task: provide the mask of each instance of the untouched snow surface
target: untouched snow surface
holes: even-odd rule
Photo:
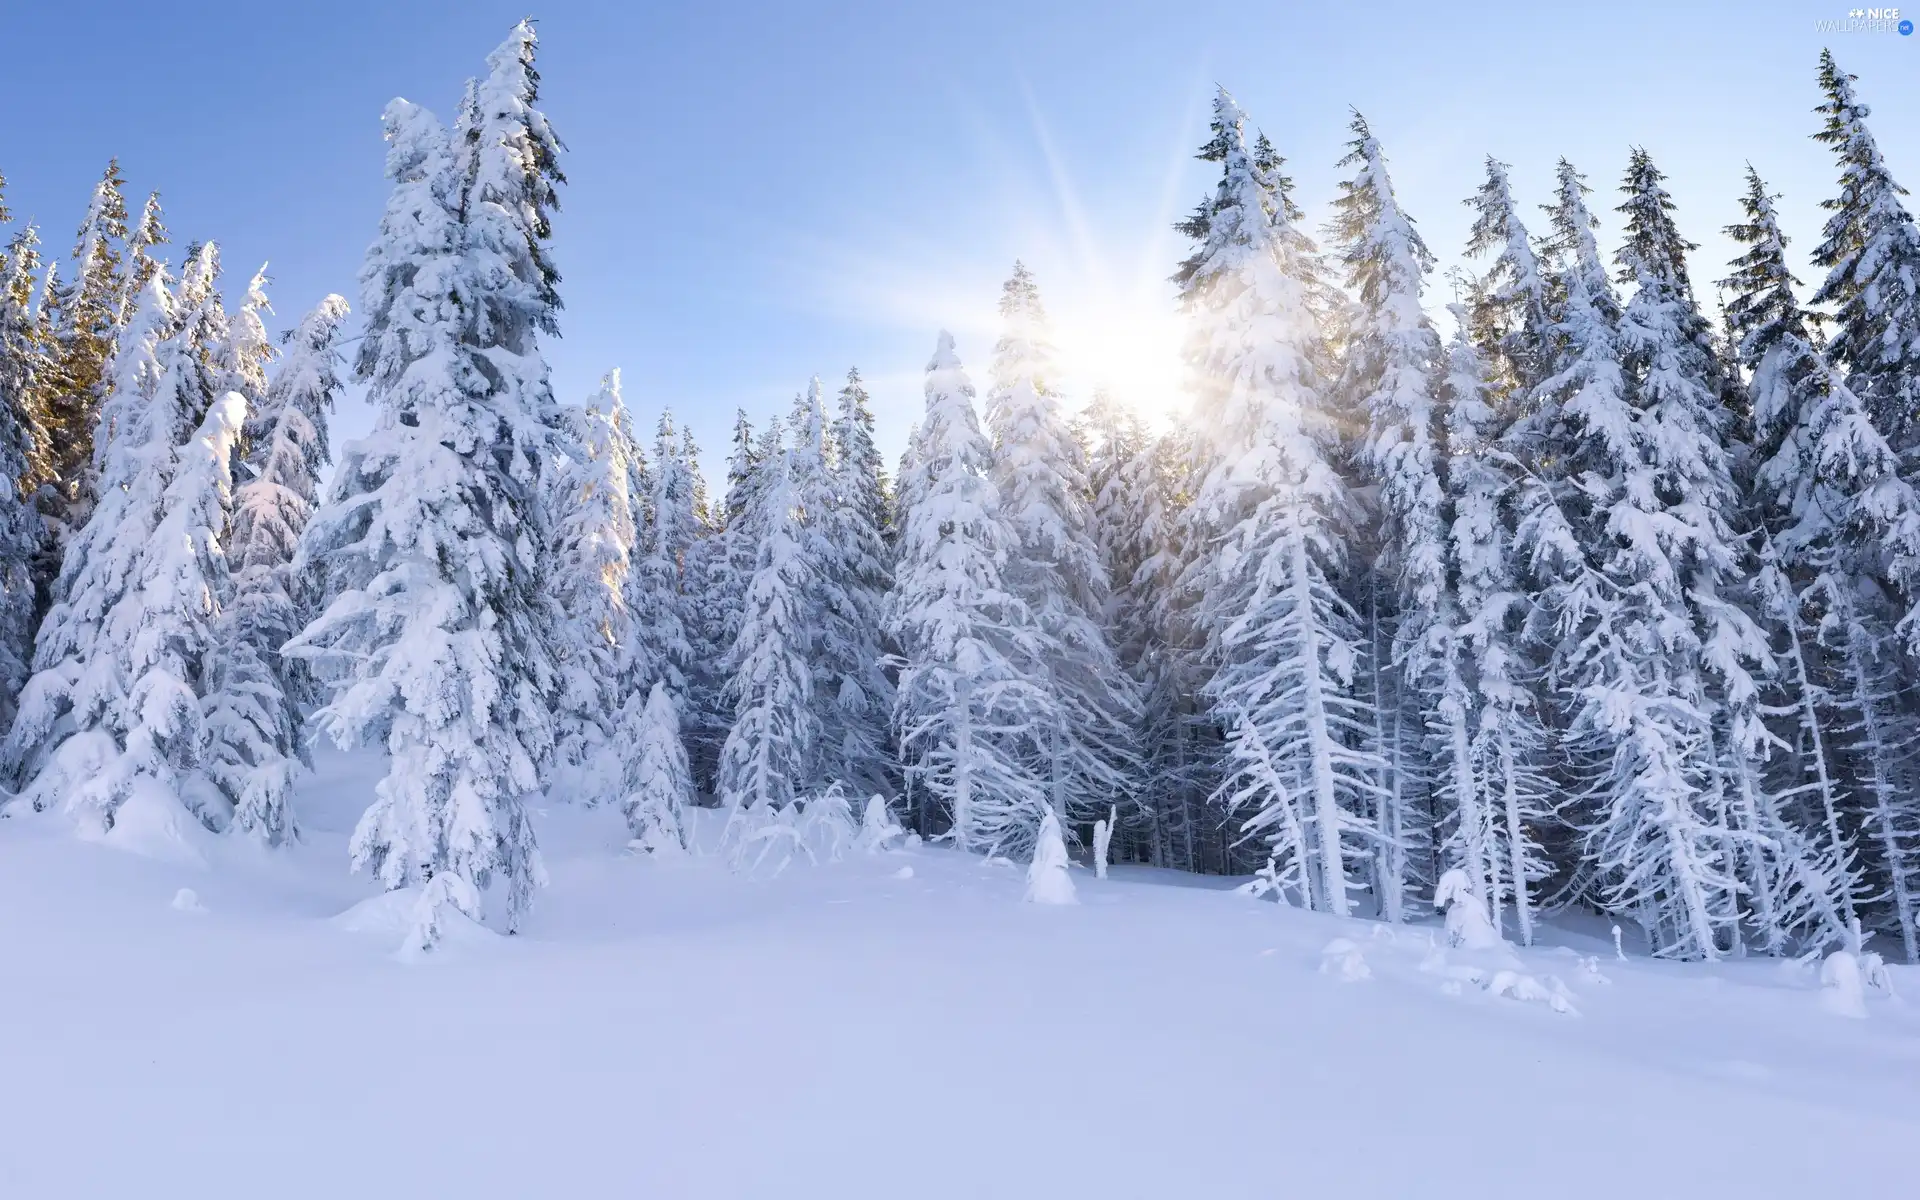
[[[617,812],[549,808],[538,827],[553,880],[519,938],[465,931],[427,962],[397,963],[390,918],[369,882],[346,874],[344,839],[382,767],[374,758],[331,755],[301,799],[306,843],[278,856],[222,842],[159,858],[77,838],[57,817],[0,821],[0,1195],[12,1197],[1049,1197],[1761,1197],[1912,1194],[1920,1132],[1920,1007],[1871,993],[1865,1021],[1834,1015],[1814,969],[1755,960],[1709,967],[1615,960],[1606,928],[1549,931],[1558,947],[1437,952],[1438,923],[1400,929],[1297,913],[1231,893],[1225,882],[1119,866],[1105,882],[1076,868],[1077,907],[1023,904],[1024,870],[927,846],[743,880],[712,856],[663,863],[632,856]],[[1920,998],[1920,971],[1894,967],[1894,987]]]

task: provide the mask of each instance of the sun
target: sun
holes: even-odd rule
[[[1155,295],[1141,296],[1110,292],[1103,295],[1067,295],[1053,305],[1054,340],[1063,377],[1063,389],[1073,402],[1083,404],[1099,389],[1138,412],[1151,423],[1161,427],[1178,419],[1187,409],[1181,353],[1185,330],[1182,320],[1165,298]]]

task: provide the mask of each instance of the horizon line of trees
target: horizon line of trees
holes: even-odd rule
[[[1920,237],[1848,76],[1823,52],[1819,131],[1840,173],[1813,259],[1827,274],[1803,300],[1768,186],[1750,167],[1718,324],[1701,307],[1665,177],[1641,148],[1622,177],[1618,248],[1603,257],[1586,177],[1563,159],[1536,233],[1489,157],[1447,339],[1423,303],[1435,260],[1394,192],[1381,143],[1357,112],[1323,248],[1308,231],[1281,156],[1222,89],[1201,153],[1218,182],[1180,227],[1193,246],[1174,274],[1187,324],[1192,419],[1159,434],[1100,394],[1068,411],[1037,281],[1016,262],[981,397],[946,332],[927,364],[924,411],[890,476],[858,370],[832,396],[816,377],[779,419],[735,422],[724,492],[710,496],[691,436],[666,411],[646,442],[612,372],[582,405],[554,399],[541,343],[558,332],[559,276],[549,251],[564,148],[540,109],[533,26],[522,22],[466,89],[451,124],[402,99],[383,113],[391,196],[359,275],[361,336],[350,367],[379,413],[371,435],[345,443],[324,497],[328,418],[343,386],[347,302],[330,295],[274,345],[262,272],[229,315],[213,244],[190,247],[176,279],[156,195],[131,225],[116,166],[100,181],[65,280],[25,226],[0,259],[0,756],[20,807],[63,810],[105,831],[139,805],[280,844],[299,837],[293,794],[313,736],[387,749],[391,767],[352,838],[353,866],[420,895],[412,944],[426,949],[498,885],[512,929],[544,879],[526,799],[537,793],[619,806],[645,852],[686,850],[688,806],[718,802],[740,847],[872,794],[915,830],[975,853],[1033,855],[1044,825],[1078,840],[1107,818],[1115,858],[1254,878],[1251,891],[1326,912],[1402,921],[1444,893],[1524,943],[1544,910],[1578,904],[1636,923],[1660,955],[1793,954],[1889,936],[1920,962],[1915,734],[1920,728]]]

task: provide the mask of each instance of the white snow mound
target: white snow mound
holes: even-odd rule
[[[398,944],[408,943],[420,925],[420,908],[424,900],[423,888],[408,887],[389,891],[363,901],[332,918],[330,922],[334,927],[348,933],[380,936]],[[443,942],[447,945],[471,945],[493,943],[500,936],[448,906],[443,906],[440,919],[444,922]]]
[[[1445,948],[1433,947],[1419,966],[1422,971],[1442,976],[1442,993],[1459,996],[1469,985],[1492,996],[1543,1004],[1553,1011],[1565,1015],[1579,1015],[1574,1005],[1575,996],[1557,976],[1538,976],[1525,970],[1520,959],[1508,945],[1501,943],[1492,946]]]
[[[156,780],[139,780],[123,803],[114,811],[112,828],[97,837],[102,843],[127,852],[167,862],[197,867],[206,867],[209,853],[218,839],[190,813],[173,792]]]
[[[1371,979],[1372,973],[1358,944],[1346,938],[1335,938],[1326,944],[1321,951],[1320,972],[1332,975],[1344,982],[1358,982]]]

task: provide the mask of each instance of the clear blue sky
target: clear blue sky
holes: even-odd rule
[[[1457,258],[1485,153],[1510,161],[1523,200],[1544,201],[1553,160],[1565,154],[1589,174],[1606,217],[1630,144],[1644,144],[1670,177],[1701,285],[1723,274],[1745,159],[1778,188],[1798,253],[1810,249],[1835,172],[1813,133],[1815,55],[1830,44],[1875,110],[1873,127],[1899,178],[1920,187],[1920,37],[1819,33],[1815,21],[1847,16],[1844,3],[1338,4],[994,1],[940,4],[551,4],[539,9],[546,108],[570,150],[556,246],[567,310],[550,356],[561,395],[581,397],[608,366],[623,367],[629,401],[647,424],[664,403],[689,418],[716,463],[734,406],[768,416],[817,372],[833,383],[855,362],[872,378],[888,450],[897,449],[919,403],[920,373],[940,325],[953,327],[970,366],[985,366],[998,286],[1017,255],[1032,265],[1060,325],[1077,394],[1101,378],[1151,410],[1174,411],[1176,331],[1166,279],[1183,249],[1169,228],[1211,181],[1193,159],[1214,82],[1227,84],[1287,157],[1316,227],[1334,190],[1349,104],[1361,108],[1386,146],[1401,199],[1445,264]],[[33,215],[63,250],[106,158],[119,154],[133,197],[160,188],[175,238],[220,241],[231,293],[270,258],[281,328],[330,289],[355,298],[355,273],[385,198],[378,112],[396,94],[451,116],[462,82],[526,9],[517,3],[183,3],[153,7],[97,0],[14,4],[8,12],[8,118],[0,127],[0,159],[17,216]],[[369,418],[354,401],[338,428],[364,430]]]

